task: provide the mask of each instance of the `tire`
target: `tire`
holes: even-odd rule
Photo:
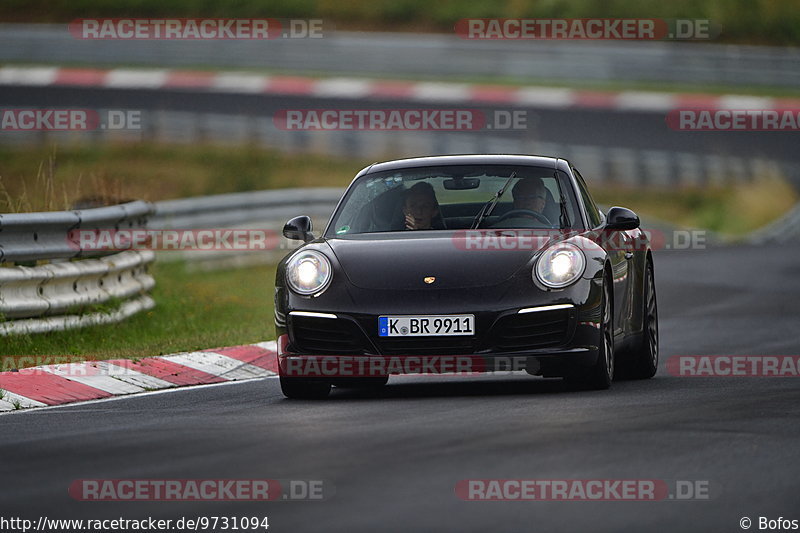
[[[609,389],[613,380],[615,368],[615,359],[613,333],[613,303],[610,292],[610,280],[604,279],[601,303],[601,341],[599,345],[597,362],[588,372],[578,376],[569,376],[565,378],[567,382],[572,388],[602,390]]]
[[[306,379],[291,378],[280,376],[280,382],[281,390],[286,397],[290,399],[323,399],[328,396],[332,385],[328,382],[305,380]]]
[[[338,388],[359,389],[378,389],[384,386],[388,383],[389,376],[383,376],[381,377],[351,378],[342,378],[334,380],[332,384]]]
[[[655,375],[658,367],[659,349],[658,314],[653,265],[648,260],[646,268],[643,299],[643,316],[641,337],[631,351],[631,357],[627,371],[627,377],[634,379],[649,379]]]

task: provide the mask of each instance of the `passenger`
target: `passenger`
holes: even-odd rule
[[[419,182],[406,191],[405,199],[403,209],[406,230],[420,230],[433,229],[433,219],[439,214],[439,205],[432,185],[426,182]]]
[[[513,203],[513,209],[521,209],[544,214],[543,213],[546,203],[547,195],[545,186],[543,182],[540,178],[526,178],[518,181],[512,189]]]

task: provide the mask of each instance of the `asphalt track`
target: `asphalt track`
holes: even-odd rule
[[[750,517],[758,531],[758,517],[800,519],[800,381],[796,378],[682,378],[668,375],[664,360],[673,355],[799,355],[800,255],[794,246],[775,246],[656,252],[655,260],[662,342],[660,373],[650,381],[617,381],[609,392],[568,391],[557,381],[523,376],[474,378],[438,377],[395,377],[380,395],[335,390],[328,402],[285,401],[275,378],[0,416],[0,516],[118,518],[201,516],[268,516],[273,531],[740,531],[739,518]],[[336,492],[326,501],[246,503],[242,502],[78,502],[68,497],[67,488],[75,479],[171,479],[230,478],[321,479]],[[708,481],[711,499],[690,501],[623,502],[467,502],[455,497],[456,482],[474,478],[523,479],[648,479]]]

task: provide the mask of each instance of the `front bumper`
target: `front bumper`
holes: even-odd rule
[[[602,283],[600,278],[584,279],[567,288],[553,291],[537,290],[528,279],[513,279],[501,286],[459,290],[362,290],[347,284],[333,285],[318,298],[302,298],[281,287],[276,291],[276,331],[279,342],[279,365],[282,375],[299,377],[297,369],[305,369],[309,377],[356,377],[347,365],[364,360],[367,367],[384,370],[383,374],[444,373],[468,373],[525,370],[532,374],[548,376],[564,376],[595,364],[602,339],[600,326]],[[445,315],[450,314],[474,314],[476,335],[468,337],[378,337],[378,317],[382,315]],[[334,365],[326,370],[321,365]]]
[[[525,371],[533,375],[553,377],[577,374],[594,365],[598,356],[597,348],[578,347],[521,354],[517,352],[507,353],[444,355],[330,355],[283,353],[278,354],[280,376],[285,377],[324,380],[376,377],[405,374],[452,374],[464,376],[490,372],[504,372]]]

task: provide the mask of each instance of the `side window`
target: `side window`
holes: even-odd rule
[[[584,180],[579,172],[574,168],[572,168],[573,172],[576,176],[579,190],[584,204],[586,208],[587,214],[591,228],[595,228],[599,226],[602,221],[600,213],[596,205],[592,199],[589,193]]]

